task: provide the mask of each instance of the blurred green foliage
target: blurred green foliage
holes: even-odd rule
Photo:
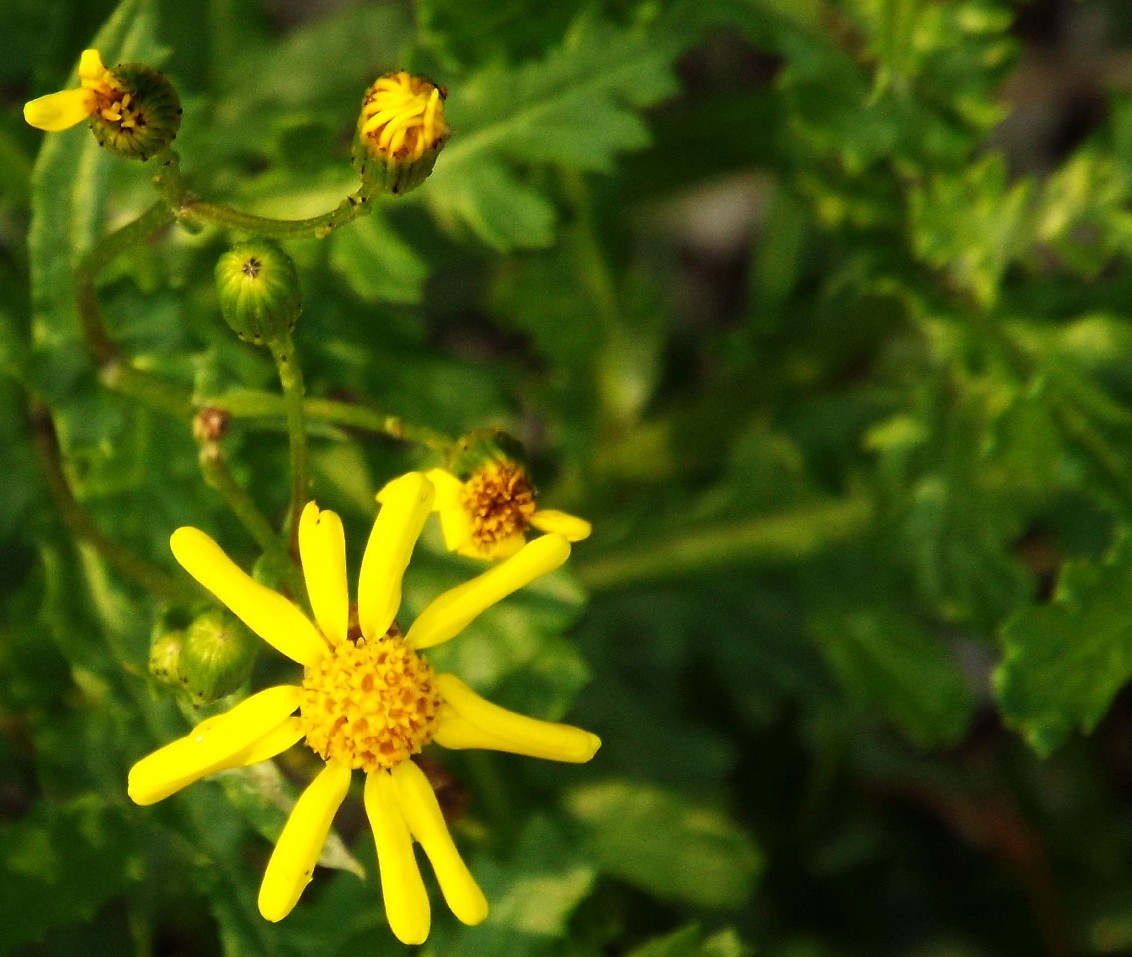
[[[498,754],[442,752],[458,840],[494,909],[478,929],[438,912],[423,954],[504,957],[945,957],[1132,954],[1132,617],[1132,269],[1132,106],[1124,71],[1132,27],[1119,0],[702,0],[325,2],[11,2],[0,30],[0,464],[0,859],[0,952],[18,954],[401,954],[386,926],[359,795],[348,800],[322,868],[294,914],[276,926],[259,918],[254,898],[270,842],[310,768],[299,755],[194,786],[150,809],[126,800],[127,767],[201,715],[147,675],[150,631],[169,603],[123,571],[122,554],[150,570],[157,588],[188,589],[166,546],[174,527],[200,526],[250,569],[260,552],[201,476],[187,408],[276,388],[271,359],[234,339],[220,319],[210,276],[217,257],[238,235],[173,227],[107,263],[96,296],[123,365],[97,362],[79,326],[74,275],[83,255],[154,202],[147,168],[103,155],[85,128],[43,136],[22,123],[22,101],[62,87],[83,47],[162,68],[186,106],[178,147],[193,191],[263,215],[296,218],[324,212],[355,187],[347,154],[361,94],[379,72],[407,67],[446,85],[453,136],[426,186],[329,236],[286,243],[303,279],[304,313],[295,333],[310,397],[336,399],[450,435],[499,424],[528,443],[545,507],[570,509],[595,523],[565,569],[491,610],[434,659],[509,708],[592,727],[605,745],[589,766],[556,766]],[[313,488],[320,504],[342,513],[356,570],[378,487],[406,468],[439,464],[432,452],[348,424],[311,421]],[[235,478],[274,522],[283,520],[290,490],[283,413],[235,418],[222,446]],[[410,614],[473,570],[444,552],[433,528],[405,581]],[[123,386],[123,368],[149,372],[172,391],[142,395]],[[256,665],[256,688],[284,667],[266,651]]]

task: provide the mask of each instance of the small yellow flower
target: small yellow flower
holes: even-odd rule
[[[374,82],[364,96],[356,133],[353,161],[363,179],[395,193],[404,193],[418,185],[431,173],[436,158],[450,133],[444,119],[444,92],[429,80],[402,70],[384,75]]]
[[[474,925],[487,917],[488,904],[453,844],[431,784],[410,757],[431,741],[448,748],[485,748],[580,764],[595,755],[601,740],[580,728],[523,717],[487,702],[454,675],[435,672],[418,652],[453,638],[489,606],[564,563],[570,544],[560,535],[544,535],[489,571],[437,597],[403,634],[394,619],[400,603],[402,577],[434,500],[433,484],[421,473],[410,473],[388,484],[362,560],[356,608],[349,603],[343,527],[337,515],[310,502],[302,514],[299,531],[300,554],[314,621],[283,596],[263,586],[239,569],[211,538],[195,528],[180,528],[171,537],[171,548],[180,564],[264,640],[305,668],[301,685],[274,686],[251,696],[226,713],[203,721],[185,736],[142,759],[130,770],[128,792],[137,804],[151,804],[212,773],[269,759],[303,739],[326,763],[295,804],[267,866],[258,900],[263,917],[277,922],[290,912],[310,879],[334,817],[346,795],[354,768],[365,772],[364,802],[375,840],[385,908],[393,933],[407,945],[423,942],[430,928],[430,905],[411,845],[419,841],[431,862],[447,904],[461,921]]]
[[[78,70],[80,86],[46,95],[24,104],[24,118],[29,125],[47,131],[62,131],[89,119],[92,130],[101,146],[118,155],[144,161],[172,142],[178,131],[182,112],[178,96],[171,83],[159,72],[141,63],[118,64],[113,70],[106,68],[97,49],[83,51]]]
[[[61,91],[43,96],[25,104],[23,112],[26,122],[32,126],[45,131],[59,131],[67,129],[89,118],[99,109],[112,109],[114,103],[122,94],[121,88],[102,61],[98,49],[88,49],[83,52],[78,70],[81,87]]]
[[[591,524],[583,519],[560,511],[537,508],[534,489],[523,466],[506,459],[494,459],[483,463],[465,481],[446,469],[435,468],[426,473],[436,490],[433,508],[438,514],[447,549],[468,557],[492,560],[509,558],[524,547],[528,527],[575,542],[588,538],[592,529]]]

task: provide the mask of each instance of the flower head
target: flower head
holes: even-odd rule
[[[601,744],[597,737],[579,728],[523,717],[488,703],[454,675],[436,672],[419,653],[455,636],[489,606],[565,562],[571,547],[561,535],[545,535],[483,574],[437,597],[404,634],[394,620],[400,603],[402,576],[434,500],[433,484],[420,473],[409,473],[386,486],[361,565],[356,606],[349,604],[343,526],[337,515],[309,503],[299,527],[300,553],[314,621],[283,596],[263,586],[239,569],[207,534],[192,528],[177,529],[170,542],[178,562],[264,640],[305,668],[301,684],[272,687],[251,696],[226,713],[203,721],[185,736],[142,759],[129,772],[129,795],[138,804],[151,804],[212,773],[269,759],[302,739],[326,764],[296,802],[266,869],[259,897],[260,912],[271,921],[281,920],[292,909],[309,879],[355,768],[365,773],[364,805],[374,834],[386,912],[395,935],[405,943],[420,943],[427,936],[430,920],[429,901],[411,848],[414,840],[423,845],[450,909],[465,923],[476,924],[487,915],[487,902],[453,844],[431,784],[411,757],[432,741],[447,748],[486,748],[569,762],[588,762]]]
[[[406,192],[423,182],[431,172],[437,157],[450,133],[444,119],[444,91],[426,78],[399,71],[381,76],[365,93],[358,122],[353,153],[355,167],[366,182],[397,194]]]
[[[179,127],[181,111],[179,99],[172,85],[161,73],[143,64],[120,64],[111,70],[104,65],[97,49],[83,51],[78,69],[79,87],[48,94],[24,104],[24,118],[32,126],[47,131],[62,131],[88,119],[100,145],[120,155],[144,160],[174,140]]]
[[[450,451],[448,469],[434,468],[427,473],[436,490],[433,509],[438,512],[447,549],[468,557],[493,560],[511,557],[524,546],[528,527],[561,536],[571,542],[583,540],[592,532],[590,522],[559,511],[539,509],[536,503],[536,491],[529,477],[523,447],[517,440],[498,429],[483,429],[464,435]]]

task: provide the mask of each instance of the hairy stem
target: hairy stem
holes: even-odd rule
[[[446,452],[453,444],[453,438],[427,427],[406,422],[399,417],[385,414],[369,407],[331,399],[314,397],[303,399],[303,410],[309,419],[380,434],[401,441],[410,442],[440,453]],[[271,393],[255,390],[237,390],[211,400],[207,404],[227,412],[233,417],[241,420],[278,417],[287,415],[285,398]]]

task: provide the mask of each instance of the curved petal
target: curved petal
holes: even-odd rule
[[[78,75],[81,81],[101,81],[107,71],[98,50],[91,48],[83,51],[78,68]]]
[[[336,813],[349,789],[351,770],[348,765],[336,762],[327,764],[298,799],[280,835],[265,871],[258,898],[259,910],[263,917],[272,922],[281,921],[292,909],[310,880]]]
[[[87,119],[93,111],[96,100],[93,91],[83,88],[76,88],[49,94],[25,103],[23,113],[26,122],[33,127],[46,131],[60,131],[70,128]]]
[[[473,541],[474,528],[471,517],[462,505],[457,507],[438,510],[438,516],[446,549],[464,554],[471,550],[471,557],[480,558],[479,550]]]
[[[287,750],[303,738],[304,732],[301,720],[298,716],[292,716],[287,718],[276,728],[266,734],[246,749],[233,757],[230,767],[246,767],[269,759]]]
[[[433,867],[445,899],[453,913],[465,924],[474,925],[483,921],[488,913],[488,905],[483,893],[460,856],[448,830],[432,786],[418,766],[411,761],[404,761],[390,772],[398,803],[411,833],[421,844]]]
[[[294,686],[276,686],[257,693],[223,714],[206,719],[186,735],[157,750],[139,761],[130,769],[128,780],[128,795],[138,805],[151,804],[216,771],[250,762],[242,760],[242,754],[262,739],[275,733],[299,705],[300,689]]]
[[[378,770],[367,775],[364,796],[365,808],[374,834],[384,905],[391,928],[398,939],[404,944],[421,944],[426,938],[430,928],[430,905],[413,850],[410,832],[397,800],[393,782],[388,771]]]
[[[308,593],[315,619],[324,636],[333,644],[340,644],[346,641],[349,615],[349,599],[347,578],[345,532],[340,518],[335,512],[328,510],[321,511],[313,500],[307,504],[302,513],[299,526],[299,544],[302,567]]]
[[[183,527],[176,530],[170,538],[170,546],[175,558],[190,575],[226,606],[254,632],[286,656],[303,665],[313,665],[327,653],[327,646],[318,631],[298,607],[276,592],[257,582],[235,564],[211,537],[196,528]]]
[[[526,545],[515,555],[471,580],[442,594],[426,607],[408,631],[405,642],[414,649],[426,648],[450,640],[486,609],[537,578],[552,571],[565,562],[570,553],[570,545],[562,536],[544,535]]]
[[[423,474],[412,471],[388,483],[378,495],[381,506],[365,550],[359,580],[358,605],[359,622],[364,638],[371,640],[385,634],[392,622],[400,604],[402,579],[413,549],[431,509],[434,496],[433,486]]]
[[[463,510],[463,497],[464,483],[448,470],[440,468],[434,468],[425,472],[426,476],[432,483],[435,489],[435,499],[433,505],[434,511],[440,511],[448,509],[458,509]]]
[[[600,748],[601,742],[597,736],[578,727],[535,719],[509,711],[482,698],[458,678],[450,674],[439,674],[436,679],[437,687],[448,706],[442,712],[434,740],[439,745],[453,749],[480,748],[505,751],[543,759],[574,763],[587,763]]]
[[[571,542],[581,541],[589,537],[592,531],[592,524],[584,519],[556,510],[537,510],[528,521],[530,525],[546,533],[556,533],[561,535]]]

